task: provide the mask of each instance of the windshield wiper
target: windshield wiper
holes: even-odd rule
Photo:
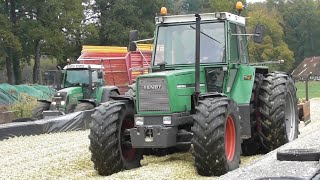
[[[219,43],[220,45],[221,43],[221,42],[215,39],[207,34],[200,30],[200,33],[213,40]],[[196,28],[190,25],[190,26],[192,29],[196,30]]]

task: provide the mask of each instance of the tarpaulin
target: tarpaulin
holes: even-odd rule
[[[54,95],[55,91],[54,89],[47,86],[39,85],[16,85],[4,84],[0,84],[0,105],[8,105],[13,103],[16,102],[21,94],[26,94],[35,98],[39,99],[50,100],[53,95]]]
[[[6,139],[19,136],[23,136],[36,135],[48,133],[65,132],[70,131],[83,130],[88,129],[91,121],[91,116],[96,109],[89,110],[80,112],[71,113],[66,115],[60,116],[54,118],[37,120],[36,121],[22,122],[16,122],[4,124],[0,124],[0,140]]]

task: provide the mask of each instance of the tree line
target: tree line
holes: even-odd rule
[[[23,84],[21,74],[22,65],[34,61],[32,79],[34,83],[39,82],[41,57],[46,56],[57,59],[60,65],[64,64],[67,58],[75,59],[81,54],[81,49],[83,44],[98,45],[128,46],[128,32],[133,29],[139,30],[139,39],[153,37],[154,29],[154,18],[162,6],[167,6],[169,14],[184,14],[188,13],[225,11],[236,13],[233,6],[238,0],[118,0],[17,0],[5,0],[0,2],[0,67],[5,70],[9,84]],[[256,24],[263,24],[265,28],[264,40],[262,44],[249,43],[250,57],[252,62],[262,62],[268,60],[286,59],[285,63],[279,70],[290,71],[306,57],[320,55],[320,42],[316,39],[320,34],[320,5],[319,0],[267,0],[261,3],[247,4],[243,16],[247,17],[249,31],[253,31]]]

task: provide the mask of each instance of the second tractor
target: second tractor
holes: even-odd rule
[[[80,111],[92,109],[97,106],[101,103],[110,100],[110,96],[114,96],[119,95],[119,89],[115,86],[107,86],[103,78],[103,66],[99,65],[89,64],[69,64],[64,67],[59,73],[62,80],[61,85],[61,89],[57,91],[51,101],[43,100],[38,100],[38,104],[33,110],[32,117],[35,119],[42,119],[47,116],[51,117],[70,113]]]

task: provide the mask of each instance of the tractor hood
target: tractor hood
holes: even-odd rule
[[[66,102],[71,103],[77,103],[78,99],[82,99],[83,97],[83,88],[81,87],[69,87],[60,90],[56,92],[54,96],[53,101],[57,101],[59,99]]]
[[[82,95],[82,87],[70,87],[62,89],[58,91],[57,92],[57,93],[72,94],[77,93],[81,93]]]
[[[195,70],[193,69],[184,69],[182,70],[176,70],[168,71],[158,72],[146,74],[139,76],[139,78],[152,77],[165,77],[163,76],[167,77],[178,76],[185,75],[189,74],[189,75],[193,74],[194,76]]]
[[[195,86],[195,69],[187,69],[168,71],[158,72],[142,75],[137,78],[137,95],[138,99],[137,108],[141,114],[152,114],[171,113],[189,111],[191,110],[191,96],[194,92]],[[202,93],[206,91],[205,79],[204,74],[205,73],[201,72],[200,81],[200,87]],[[165,98],[166,105],[161,104],[164,100]],[[160,103],[159,106],[152,106]],[[160,106],[164,108],[156,109]],[[201,71],[204,71],[204,68],[201,68]],[[149,108],[154,107],[154,110]]]
[[[193,69],[188,69],[176,70],[159,72],[151,73],[140,76],[136,79],[138,80],[142,78],[165,78],[168,84],[168,88],[173,86],[176,88],[178,88],[178,90],[185,85],[190,88],[194,88],[195,86],[195,69],[191,68]],[[203,86],[205,85],[205,79],[203,71],[204,71],[204,67],[199,70],[201,71],[200,80],[200,85]]]

